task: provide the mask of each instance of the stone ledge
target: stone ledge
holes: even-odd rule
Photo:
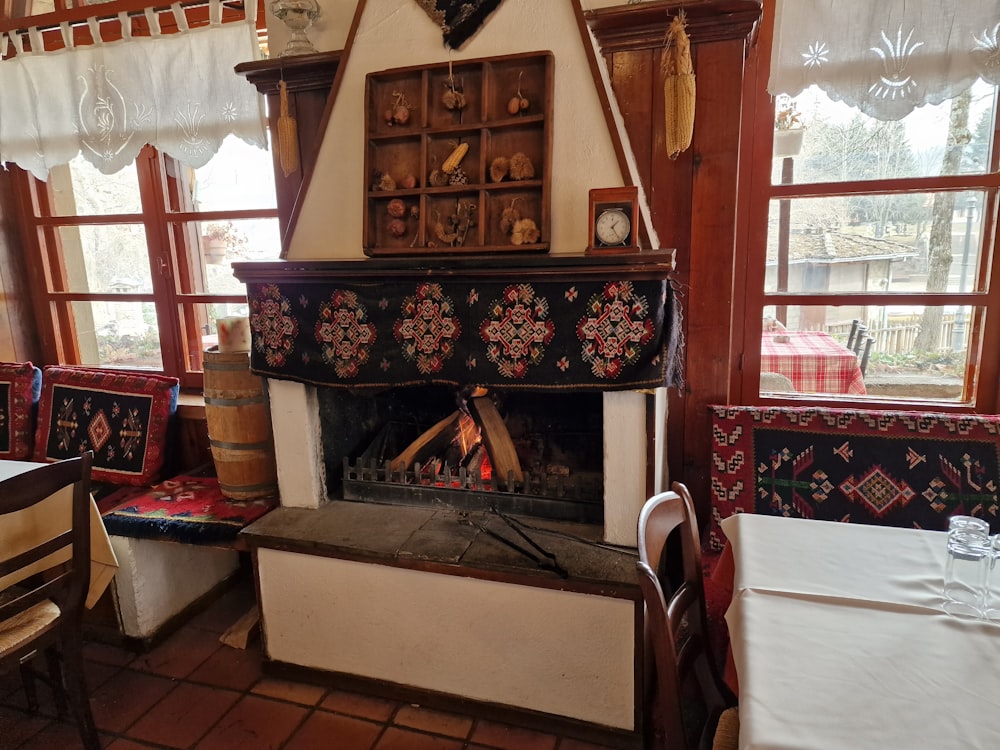
[[[516,518],[532,528],[521,529],[541,547],[555,555],[556,563],[567,572],[565,577],[540,567],[534,560],[489,535],[484,528],[545,559],[498,516],[489,512],[468,512],[336,500],[318,509],[282,507],[272,511],[243,530],[241,536],[251,548],[277,549],[305,554],[335,557],[446,574],[490,579],[637,600],[641,597],[635,570],[636,552],[613,548],[601,544],[601,527],[520,517]]]

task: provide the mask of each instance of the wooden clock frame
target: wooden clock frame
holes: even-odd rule
[[[634,186],[607,188],[594,188],[589,191],[589,242],[586,254],[625,254],[639,251],[638,237],[639,227],[638,187]],[[628,214],[631,225],[629,237],[625,244],[610,246],[601,244],[596,235],[596,222],[602,211],[611,208],[621,208]]]

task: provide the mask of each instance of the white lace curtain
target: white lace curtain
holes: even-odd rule
[[[938,104],[959,94],[981,77],[988,82],[1000,85],[1000,2],[994,0],[777,0],[769,93],[795,95],[815,83],[833,99],[842,101],[881,120],[897,120],[924,103]]]
[[[193,167],[203,166],[218,150],[226,136],[232,133],[251,144],[266,148],[262,104],[255,88],[233,71],[236,64],[260,58],[255,29],[256,2],[246,2],[247,20],[222,24],[220,0],[210,0],[211,25],[190,30],[180,4],[171,5],[180,31],[162,35],[156,13],[146,11],[151,36],[131,37],[131,20],[121,13],[122,40],[102,43],[98,20],[89,19],[94,45],[72,47],[72,30],[65,23],[61,30],[67,49],[45,53],[38,29],[29,30],[31,52],[25,52],[22,37],[14,33],[0,36],[0,53],[13,44],[18,54],[0,63],[0,162],[13,162],[44,180],[52,167],[67,163],[80,153],[104,174],[111,174],[133,162],[144,144],[150,144]]]

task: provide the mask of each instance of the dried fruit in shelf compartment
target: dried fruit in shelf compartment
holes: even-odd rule
[[[388,225],[389,233],[398,238],[404,236],[406,233],[406,223],[400,219],[394,219]]]
[[[524,218],[519,220],[515,223],[511,233],[511,243],[517,245],[536,243],[540,237],[540,232],[532,219],[528,218]]]
[[[434,169],[429,176],[428,182],[433,187],[442,187],[448,185],[449,175],[438,169]]]
[[[469,181],[467,174],[462,168],[457,168],[449,175],[448,184],[452,186],[458,186],[467,185]]]
[[[506,157],[500,156],[492,160],[490,167],[490,177],[493,182],[500,182],[508,175],[510,164],[510,160]]]
[[[529,100],[523,95],[521,88],[521,83],[524,71],[519,71],[517,91],[514,96],[510,98],[507,104],[507,108],[508,114],[512,116],[517,115],[529,108],[530,104]]]
[[[525,180],[532,179],[535,174],[533,165],[529,157],[522,152],[518,152],[510,158],[509,174],[512,180]]]
[[[387,206],[388,214],[394,218],[402,218],[406,212],[406,207],[404,203],[400,198],[390,200]]]
[[[415,176],[411,174],[406,174],[399,182],[399,187],[406,189],[412,189],[416,187],[417,182]]]
[[[500,230],[506,234],[511,232],[515,224],[521,217],[520,211],[516,207],[519,198],[514,198],[509,205],[504,208],[501,214],[500,225]]]
[[[391,116],[392,124],[399,125],[407,125],[410,119],[410,111],[413,107],[409,103],[403,92],[395,91],[393,94],[393,102],[391,110]]]
[[[372,191],[394,191],[397,187],[394,179],[388,173],[376,172],[374,182],[372,186]]]

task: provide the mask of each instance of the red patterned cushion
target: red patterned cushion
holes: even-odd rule
[[[38,400],[39,394],[41,371],[30,362],[23,363],[0,363],[0,459],[25,460],[31,458],[33,433],[34,407]]]
[[[174,378],[152,375],[135,375],[103,370],[49,366],[44,369],[34,453],[35,461],[55,461],[78,455],[85,450],[93,450],[95,455],[92,473],[93,480],[121,484],[146,485],[155,482],[164,463],[168,423],[176,409],[179,381]]]

